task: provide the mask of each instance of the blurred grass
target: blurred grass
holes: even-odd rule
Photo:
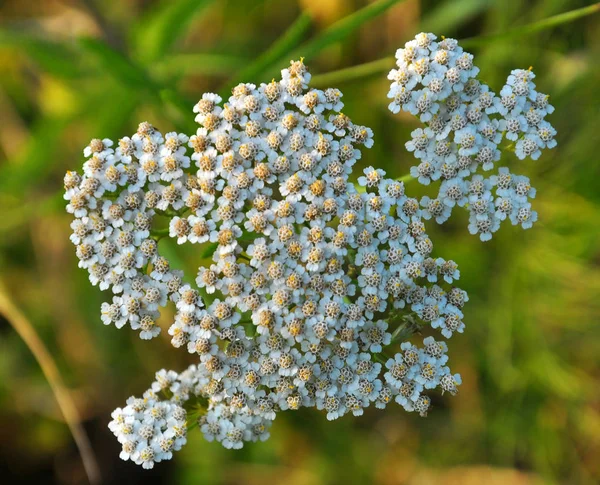
[[[312,484],[363,483],[391,484],[600,483],[600,378],[600,244],[600,170],[597,148],[600,23],[598,14],[556,22],[566,12],[591,13],[599,6],[578,0],[507,2],[499,0],[408,1],[306,0],[299,2],[161,0],[12,2],[0,3],[0,273],[15,306],[24,313],[52,354],[80,413],[107,483],[281,483]],[[465,382],[456,398],[435,397],[433,412],[424,420],[393,408],[331,423],[315,412],[285,413],[276,419],[271,440],[233,452],[205,442],[198,432],[175,461],[160,465],[150,475],[118,460],[118,446],[106,428],[110,412],[130,395],[144,390],[158,367],[183,369],[188,357],[170,348],[167,337],[148,342],[100,324],[99,305],[105,296],[89,285],[86,274],[79,270],[68,238],[70,221],[61,198],[63,173],[82,164],[81,150],[93,136],[116,138],[132,133],[145,118],[164,131],[193,128],[192,104],[206,91],[224,92],[237,80],[266,82],[293,57],[304,56],[318,86],[336,85],[344,89],[345,114],[374,129],[376,145],[363,156],[360,166],[377,165],[393,176],[403,176],[413,162],[403,145],[417,122],[410,117],[392,116],[386,111],[387,71],[396,48],[422,29],[468,40],[485,81],[498,90],[511,68],[534,66],[540,91],[550,93],[557,112],[550,118],[559,131],[559,147],[536,162],[518,165],[538,189],[536,203],[541,222],[532,231],[522,232],[506,227],[486,246],[466,234],[464,217],[430,229],[438,254],[456,260],[471,299],[466,308],[467,333],[452,340],[450,356]],[[86,480],[75,447],[42,373],[19,336],[0,318],[0,424],[7,439],[0,440],[1,470],[11,483],[81,483]],[[174,266],[197,265],[206,256],[186,247],[176,249],[165,240],[160,249],[178,256]],[[409,185],[413,194],[425,193],[425,187]]]

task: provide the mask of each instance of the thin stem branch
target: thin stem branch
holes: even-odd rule
[[[416,179],[409,173],[407,174],[405,174],[405,175],[398,178],[396,180],[400,182],[404,182],[406,183]]]
[[[552,28],[595,13],[600,11],[600,2],[592,5],[560,14],[502,32],[463,39],[459,41],[462,47],[475,47],[490,41],[510,39]],[[313,76],[311,80],[311,85],[318,87],[335,85],[337,83],[361,79],[388,71],[394,67],[395,59],[392,55],[384,58],[350,67]]]
[[[595,4],[585,7],[569,11],[521,26],[516,27],[503,32],[495,33],[468,38],[461,40],[460,43],[463,47],[470,47],[477,46],[490,41],[497,40],[504,40],[534,33],[555,27],[559,25],[573,21],[582,17],[590,15],[600,11],[600,2]]]
[[[169,235],[170,231],[170,229],[168,228],[164,228],[160,229],[152,229],[150,232],[152,236],[156,236],[161,238]]]
[[[388,71],[394,67],[395,59],[392,55],[384,58],[350,67],[322,74],[316,75],[311,78],[311,86],[318,87],[331,86],[342,81],[350,81],[367,77]]]
[[[24,315],[13,303],[6,293],[4,285],[0,281],[0,312],[11,325],[23,340],[40,366],[50,386],[67,424],[78,448],[90,484],[95,485],[101,483],[101,477],[97,461],[93,452],[90,442],[81,422],[79,413],[68,390],[65,385],[57,366],[51,355],[29,321]]]

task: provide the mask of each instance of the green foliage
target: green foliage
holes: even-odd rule
[[[300,42],[311,25],[311,16],[304,11],[285,32],[282,36],[278,39],[263,53],[254,61],[236,75],[234,79],[228,83],[232,87],[239,83],[249,79],[254,79],[261,74],[267,69],[271,68],[296,46]]]
[[[141,60],[149,64],[164,57],[187,32],[193,22],[201,12],[212,4],[215,0],[163,0],[160,5],[142,19],[136,27],[136,33],[135,46]]]
[[[100,65],[98,66],[112,77],[119,83],[131,91],[135,91],[141,89],[152,88],[152,83],[146,74],[138,67],[122,54],[113,49],[106,43],[97,39],[84,37],[79,39],[79,44],[84,52]]]
[[[25,34],[11,29],[4,29],[0,31],[0,48],[11,48],[24,53],[40,66],[39,67],[49,74],[68,80],[79,77],[84,73],[79,65],[80,59],[77,53],[69,46],[59,42],[37,36]]]
[[[405,0],[378,0],[341,19],[325,29],[313,38],[293,51],[290,55],[292,59],[302,57],[310,59],[325,48],[334,43],[342,40],[347,37],[357,29],[371,20],[380,15],[396,4]]]

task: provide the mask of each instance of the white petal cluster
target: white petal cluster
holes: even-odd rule
[[[122,447],[120,457],[124,460],[130,460],[147,469],[153,468],[154,464],[161,461],[171,459],[174,451],[178,451],[186,442],[187,429],[186,412],[181,406],[172,402],[158,399],[153,391],[149,389],[142,398],[129,398],[124,409],[118,408],[112,413],[112,420],[109,424],[109,428],[117,438]]]
[[[83,164],[83,176],[71,171],[67,173],[64,180],[68,210],[75,218],[71,225],[73,232],[70,239],[75,245],[80,267],[88,269],[90,282],[104,290],[111,289],[114,296],[110,302],[102,303],[102,323],[120,328],[128,324],[132,329],[139,330],[141,339],[150,339],[160,334],[160,327],[156,325],[160,307],[164,307],[169,299],[174,300],[179,297],[182,273],[171,270],[169,261],[158,253],[157,237],[150,236],[157,213],[166,214],[169,208],[183,207],[182,193],[183,170],[190,168],[190,159],[185,153],[186,136],[169,133],[164,137],[147,123],[142,123],[137,133],[130,138],[121,138],[115,150],[111,140],[93,140],[83,153],[90,158]]]
[[[282,71],[282,80],[260,85],[240,84],[224,105],[216,94],[205,94],[195,107],[200,128],[193,137],[172,133],[164,136],[144,122],[133,137],[121,139],[114,150],[109,140],[94,140],[87,149],[83,177],[71,172],[64,178],[69,211],[75,215],[73,240],[81,266],[89,270],[91,282],[116,293],[111,302],[103,304],[102,321],[121,327],[128,324],[149,339],[160,331],[155,322],[161,309],[171,300],[177,311],[169,330],[173,345],[197,356],[198,362],[181,374],[161,371],[150,391],[115,414],[111,427],[126,449],[124,456],[146,466],[168,457],[154,437],[171,435],[182,420],[154,419],[156,408],[178,416],[182,405],[191,416],[201,406],[199,427],[206,438],[237,449],[246,441],[266,439],[276,412],[314,406],[332,419],[351,413],[357,416],[372,404],[383,409],[391,400],[425,417],[431,401],[425,393],[436,388],[454,393],[461,379],[447,368],[446,345],[427,336],[421,348],[405,341],[396,355],[388,359],[385,348],[429,326],[448,338],[464,329],[461,310],[468,295],[452,285],[459,276],[455,262],[432,257],[433,246],[422,220],[426,214],[416,199],[406,196],[402,182],[386,179],[383,171],[367,167],[358,179],[358,189],[349,179],[362,147],[373,145],[371,129],[353,123],[342,111],[341,93],[337,89],[318,90],[309,88],[310,76],[301,60]],[[157,242],[166,234],[180,243],[200,244],[212,251],[212,264],[200,267],[194,281],[171,269]],[[147,440],[139,431],[147,420],[155,432]],[[122,433],[121,421],[133,420],[131,433]]]
[[[388,97],[393,99],[388,108],[394,113],[404,111],[418,117],[425,127],[414,130],[406,147],[419,160],[419,164],[411,168],[411,175],[425,185],[441,180],[437,198],[423,197],[420,202],[424,210],[424,217],[442,223],[449,218],[454,207],[465,207],[470,211],[469,231],[480,236],[483,241],[489,240],[505,219],[529,229],[538,218],[529,201],[535,194],[526,177],[510,174],[507,168],[500,168],[496,174],[484,179],[483,174],[494,170],[501,156],[500,144],[505,137],[514,144],[514,152],[519,159],[530,158],[537,161],[543,149],[556,147],[556,130],[543,118],[554,111],[546,95],[537,92],[533,80],[535,76],[531,70],[513,70],[499,96],[477,78],[479,70],[473,63],[473,56],[462,49],[454,39],[444,38],[438,42],[434,34],[421,33],[396,52],[397,68],[390,71],[388,78],[392,81]]]

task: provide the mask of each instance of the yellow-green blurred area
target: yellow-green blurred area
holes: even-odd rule
[[[0,478],[3,483],[87,483],[79,454],[54,395],[32,353],[14,329],[14,312],[21,313],[49,350],[79,412],[105,483],[260,484],[583,484],[600,482],[600,135],[600,14],[592,7],[583,15],[528,30],[518,28],[591,4],[574,0],[457,0],[451,1],[279,0],[3,0],[0,7],[0,292],[13,304],[13,314],[0,316]],[[419,121],[409,116],[395,116],[387,111],[387,74],[393,58],[350,71],[335,71],[386,58],[422,29],[468,41],[483,80],[499,91],[511,69],[533,67],[539,92],[549,93],[556,112],[548,118],[558,130],[558,147],[535,161],[520,162],[508,154],[501,164],[531,177],[538,194],[534,202],[541,222],[526,232],[505,224],[488,244],[468,234],[466,215],[455,211],[452,219],[441,227],[427,226],[438,255],[459,263],[462,287],[471,295],[465,310],[466,332],[451,339],[449,353],[453,371],[461,373],[464,382],[457,397],[435,395],[429,416],[423,419],[396,406],[330,422],[314,410],[281,413],[274,423],[270,440],[234,452],[204,441],[197,429],[191,432],[188,445],[171,460],[146,471],[118,458],[120,447],[107,428],[111,412],[131,395],[143,393],[159,368],[182,370],[194,359],[171,346],[166,332],[154,341],[141,341],[135,333],[101,325],[100,305],[108,296],[89,284],[86,271],[80,270],[69,238],[71,217],[64,211],[62,180],[65,170],[81,168],[83,147],[93,138],[117,138],[134,133],[139,122],[147,120],[164,132],[175,129],[193,133],[193,104],[206,91],[226,93],[234,81],[268,82],[294,57],[304,56],[319,88],[330,82],[344,92],[345,114],[375,131],[375,146],[365,153],[357,169],[373,164],[395,177],[407,173],[414,160],[403,146]],[[187,246],[169,252],[180,266],[196,264],[202,258]],[[406,190],[416,196],[428,191],[413,181]],[[166,329],[173,314],[165,314],[162,321]]]

